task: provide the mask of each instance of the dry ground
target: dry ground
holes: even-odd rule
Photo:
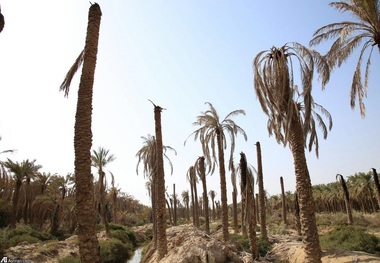
[[[182,226],[172,227],[167,230],[168,244],[169,249],[168,253],[161,263],[176,263],[217,262],[253,262],[250,257],[249,253],[239,251],[238,245],[230,242],[225,246],[221,240],[220,230],[211,235],[207,235],[203,232],[189,225],[180,225]],[[15,247],[8,249],[5,254],[11,259],[28,259],[34,262],[47,262],[52,263],[58,262],[58,259],[70,255],[78,255],[78,248],[75,244],[76,236],[72,236],[64,241],[42,244],[32,244],[22,243]],[[269,235],[270,241],[273,245],[273,249],[268,254],[265,258],[260,258],[259,262],[273,262],[277,263],[281,262],[302,263],[304,256],[301,242],[295,234],[290,233],[286,235]],[[347,251],[336,249],[332,251],[324,251],[322,259],[323,263],[375,262],[380,262],[380,257],[375,255],[352,251]],[[156,262],[156,254],[148,248],[144,262]],[[141,236],[145,228],[135,229]],[[98,238],[104,238],[104,233],[100,233]]]

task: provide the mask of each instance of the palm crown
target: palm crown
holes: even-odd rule
[[[339,66],[353,53],[354,49],[361,45],[361,50],[354,74],[351,87],[351,97],[350,104],[354,109],[356,98],[358,99],[361,115],[365,117],[365,108],[363,100],[367,93],[369,70],[371,62],[371,57],[374,47],[377,46],[380,53],[380,9],[378,0],[347,0],[339,2],[333,2],[329,5],[343,12],[348,12],[353,16],[356,21],[346,21],[329,24],[318,29],[314,34],[314,38],[310,41],[310,45],[316,45],[328,39],[333,39],[334,41],[330,49],[326,55],[331,67]],[[363,84],[361,70],[363,57],[367,49],[370,49],[367,61]]]

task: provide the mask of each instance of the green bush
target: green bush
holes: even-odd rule
[[[39,239],[28,234],[21,234],[23,235],[18,235],[14,236],[7,241],[5,245],[7,246],[5,247],[12,247],[16,246],[21,242],[25,242],[25,241],[29,243],[29,244],[41,242],[40,241]]]
[[[30,226],[20,224],[14,229],[7,228],[0,231],[0,246],[6,248],[15,246],[19,243],[25,241],[31,244],[43,241],[52,240],[54,240],[53,236],[48,233],[43,232],[32,229]]]
[[[320,237],[321,248],[325,250],[340,248],[347,250],[361,251],[374,254],[380,254],[380,249],[379,245],[380,239],[373,235],[367,233],[365,228],[356,226],[338,226],[331,231],[327,234]]]
[[[245,237],[239,234],[231,234],[230,236],[231,240],[233,240],[239,244],[240,244],[243,250],[250,253],[251,252],[250,247],[249,240],[248,236]],[[264,240],[260,237],[259,236],[256,240],[260,256],[264,257],[271,249],[271,246],[269,242]]]
[[[76,257],[70,255],[58,260],[58,263],[80,263],[80,258]]]
[[[101,256],[103,263],[115,263],[124,262],[129,258],[131,257],[132,253],[132,249],[130,248],[119,240],[114,238],[110,238],[112,239],[104,240],[100,240],[99,242],[100,246],[100,250]]]

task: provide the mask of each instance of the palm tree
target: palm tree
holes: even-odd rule
[[[184,203],[186,207],[186,220],[189,221],[190,219],[189,204],[189,191],[187,190],[188,191],[183,191],[181,194],[182,200]]]
[[[80,54],[74,64],[70,69],[61,85],[60,90],[64,91],[66,97],[68,94],[72,78],[83,62],[82,74],[80,80],[74,130],[75,170],[76,196],[77,231],[79,242],[79,249],[81,262],[100,262],[100,248],[96,233],[95,214],[93,192],[93,178],[91,172],[91,157],[92,135],[91,125],[92,119],[92,101],[94,77],[98,50],[98,43],[101,17],[102,13],[99,5],[95,3],[90,6],[88,18],[88,23],[86,39],[84,50]]]
[[[343,176],[341,174],[337,174],[336,177],[336,179],[340,181],[342,188],[344,192],[345,205],[346,209],[347,217],[349,226],[353,224],[353,218],[351,208],[349,192],[345,181]]]
[[[216,193],[214,190],[210,190],[209,193],[210,199],[211,197],[212,205],[212,216],[214,222],[216,219],[215,205],[215,201]]]
[[[351,108],[355,107],[357,97],[362,117],[365,117],[365,108],[363,100],[367,93],[369,72],[371,62],[371,58],[374,47],[377,46],[380,53],[380,28],[379,24],[380,18],[380,5],[378,0],[345,0],[343,1],[330,3],[330,6],[342,12],[349,12],[355,19],[355,21],[346,21],[329,24],[318,29],[314,34],[314,38],[310,41],[310,45],[317,45],[325,40],[332,39],[334,41],[326,55],[326,57],[332,67],[340,67],[342,63],[346,61],[357,47],[361,46],[360,54],[353,77],[351,89],[351,98],[350,102]],[[361,65],[366,50],[369,50],[368,60],[367,60],[364,78],[364,84],[362,78]]]
[[[255,202],[254,183],[254,179],[253,172],[254,170],[249,168],[248,165],[245,153],[241,152],[240,154],[239,171],[241,175],[242,180],[241,185],[244,185],[244,188],[241,188],[242,196],[244,195],[245,199],[244,204],[244,208],[242,205],[242,209],[246,210],[242,214],[242,227],[243,229],[243,223],[246,228],[246,221],[248,224],[249,241],[252,255],[252,259],[255,260],[259,257],[259,254],[256,237],[256,220],[255,209],[256,211]],[[247,230],[242,229],[243,235],[247,235]]]
[[[289,43],[280,48],[273,47],[269,50],[260,52],[255,58],[253,63],[254,73],[254,85],[255,91],[264,112],[268,117],[268,130],[270,135],[274,134],[277,141],[285,146],[289,143],[294,160],[295,173],[296,177],[296,187],[299,199],[300,209],[300,217],[303,233],[306,255],[305,262],[321,262],[321,251],[317,229],[315,214],[315,206],[312,194],[311,182],[306,160],[305,151],[307,136],[313,134],[310,129],[313,125],[310,124],[314,119],[312,114],[315,104],[311,93],[313,76],[315,68],[320,75],[323,87],[329,79],[329,68],[327,63],[317,52],[310,50],[303,46],[297,43]],[[300,96],[303,100],[303,117],[301,119],[299,103],[294,99],[298,92],[297,88],[294,84],[292,57],[294,57],[298,60],[301,72],[302,88]],[[310,145],[317,144],[316,137],[312,137]],[[318,123],[324,120],[317,119]]]
[[[266,214],[265,197],[265,193],[263,179],[262,159],[260,142],[256,142],[257,156],[257,164],[258,162],[257,171],[257,178],[259,189],[259,207],[256,209],[259,209],[260,221],[260,227],[262,238],[266,241],[268,241],[268,238],[266,226]]]
[[[237,234],[239,230],[238,229],[238,221],[237,202],[237,193],[236,178],[236,174],[237,174],[234,167],[232,165],[231,170],[231,181],[233,190],[232,193],[233,207],[232,205],[233,211],[233,220],[234,230],[235,234]]]
[[[36,174],[41,167],[40,165],[36,165],[34,160],[30,162],[29,160],[25,160],[20,163],[18,162],[14,162],[8,158],[6,162],[3,163],[6,168],[8,168],[11,173],[13,173],[15,181],[15,187],[13,195],[12,204],[12,214],[13,216],[11,220],[11,227],[15,227],[16,221],[18,218],[18,210],[19,196],[21,188],[23,181],[29,179],[29,183],[26,187],[26,200],[24,208],[24,220],[26,220],[25,207],[28,208],[28,198],[27,198],[30,184],[30,180],[32,176],[32,174]]]
[[[197,186],[198,180],[196,176],[195,166],[192,166],[188,169],[187,174],[187,178],[190,183],[191,190],[192,208],[193,224],[195,227],[199,227],[200,226],[199,217],[199,207],[197,191]]]
[[[165,195],[165,179],[163,159],[163,144],[162,140],[161,117],[161,111],[164,109],[152,103],[154,106],[155,133],[156,137],[156,156],[155,158],[157,167],[156,196],[157,207],[156,211],[157,227],[157,250],[159,260],[163,258],[167,252],[166,221]]]
[[[105,166],[116,159],[116,157],[112,154],[109,155],[109,151],[102,147],[99,147],[98,150],[99,151],[93,150],[93,154],[91,156],[92,166],[96,168],[98,170],[99,180],[98,179],[99,185],[99,194],[100,198],[99,199],[101,220],[102,222],[105,226],[106,231],[106,235],[109,236],[110,234],[109,225],[107,217],[106,200],[105,174],[104,170]]]
[[[247,140],[247,136],[244,130],[233,121],[231,117],[241,114],[245,115],[245,110],[237,110],[230,112],[221,122],[218,114],[212,103],[206,102],[210,109],[200,114],[202,115],[197,116],[197,121],[193,123],[193,124],[201,127],[193,132],[189,137],[194,134],[194,141],[199,137],[202,147],[203,153],[208,163],[212,163],[211,172],[214,173],[215,165],[218,159],[221,191],[222,215],[223,238],[226,243],[229,239],[228,226],[228,213],[227,198],[226,177],[224,155],[224,151],[227,147],[227,140],[226,135],[229,135],[231,140],[230,148],[231,148],[229,161],[230,167],[233,160],[233,154],[235,147],[235,137],[239,132],[243,135],[245,140]],[[215,144],[217,146],[218,158],[216,158]]]
[[[1,6],[0,8],[0,33],[1,33],[4,27],[5,23],[3,14],[1,12]]]
[[[141,138],[144,140],[143,145],[140,149],[136,154],[136,157],[138,157],[138,161],[136,167],[136,172],[138,175],[138,168],[140,164],[143,164],[143,170],[144,176],[148,178],[148,184],[150,191],[150,195],[152,204],[153,220],[153,242],[157,248],[157,239],[156,210],[156,188],[157,168],[156,153],[157,149],[155,136],[148,134],[147,137],[142,136]],[[163,152],[164,150],[163,157],[167,160],[169,165],[171,169],[171,175],[173,172],[173,167],[171,161],[166,154],[166,151],[169,150],[176,152],[172,147],[168,146],[163,146]]]
[[[198,175],[202,182],[203,192],[202,199],[203,201],[205,221],[205,228],[206,234],[210,234],[209,217],[209,209],[207,191],[206,177],[205,158],[204,156],[198,158],[194,166]]]
[[[23,162],[24,166],[24,176],[26,185],[25,186],[25,198],[23,215],[24,223],[27,224],[28,222],[28,215],[30,208],[31,195],[30,191],[31,185],[31,181],[36,175],[38,171],[38,170],[43,167],[40,165],[36,165],[35,163],[36,159],[31,162],[28,161],[30,160],[27,160]]]

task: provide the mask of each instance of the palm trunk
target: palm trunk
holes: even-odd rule
[[[77,110],[75,120],[75,134],[74,138],[75,160],[76,205],[76,212],[78,225],[77,228],[77,233],[79,241],[79,249],[81,262],[96,263],[100,262],[100,249],[96,234],[95,215],[93,193],[94,193],[93,184],[93,180],[91,172],[91,157],[92,135],[91,127],[92,115],[92,102],[93,86],[96,62],[101,15],[101,10],[99,5],[95,3],[91,5],[89,11],[87,32],[83,65],[78,94]]]
[[[249,242],[252,255],[252,258],[254,261],[259,258],[259,252],[257,242],[256,233],[256,229],[255,208],[255,202],[253,185],[253,178],[249,178],[252,176],[247,176],[246,187],[245,191],[247,199],[246,200],[246,211],[248,222]]]
[[[241,152],[240,164],[241,184],[241,222],[242,234],[243,236],[247,236],[246,217],[246,192],[247,172],[247,163],[245,153]],[[255,214],[252,215],[255,217]],[[254,213],[254,211],[251,212]]]
[[[342,186],[342,188],[344,192],[344,199],[346,211],[348,224],[351,225],[353,224],[353,218],[351,208],[349,193],[346,183],[342,175],[341,174],[337,174],[337,177],[340,177],[340,181]]]
[[[234,229],[234,233],[237,234],[239,232],[238,227],[238,220],[237,203],[237,194],[236,187],[235,189],[232,193],[233,207],[233,219]]]
[[[259,195],[259,203],[260,221],[260,225],[261,235],[264,240],[268,241],[267,231],[266,226],[266,214],[265,199],[265,195],[263,179],[262,160],[261,151],[261,147],[259,142],[256,142],[257,154],[257,158],[258,168],[257,175]]]
[[[13,228],[15,228],[17,219],[17,211],[19,199],[19,195],[22,184],[21,180],[16,179],[15,188],[13,195],[12,202],[12,209],[11,226]]]
[[[282,219],[284,224],[287,225],[287,216],[286,205],[286,201],[284,187],[283,177],[280,177],[281,192],[282,196]]]
[[[300,211],[298,197],[297,191],[295,194],[295,199],[294,203],[295,207],[295,227],[297,231],[297,233],[300,237],[302,235],[300,219]]]
[[[199,167],[201,175],[202,180],[203,192],[203,204],[204,208],[205,224],[205,230],[207,234],[210,234],[210,230],[209,213],[209,208],[207,192],[206,176],[205,163],[204,164],[205,158],[203,157],[204,156],[200,157]]]
[[[195,205],[194,192],[193,181],[192,177],[194,172],[194,168],[192,165],[190,168],[189,175],[189,179],[191,191],[191,195],[192,211],[192,221],[194,226],[196,226],[195,215]]]
[[[100,205],[100,211],[101,223],[104,224],[107,236],[110,236],[110,232],[108,219],[107,219],[106,200],[105,181],[105,174],[100,168],[99,173],[99,185]]]
[[[195,226],[198,227],[200,226],[199,213],[199,205],[197,191],[197,186],[196,179],[195,168],[191,170],[192,174],[191,175],[191,180],[193,181],[192,186],[193,186],[194,200],[194,207],[193,205],[195,220],[194,218],[195,224]]]
[[[226,182],[225,167],[224,157],[223,144],[223,139],[221,136],[221,132],[217,130],[217,140],[219,165],[220,179],[221,192],[222,214],[222,225],[223,239],[226,243],[229,239],[228,222],[228,215],[227,194]]]
[[[173,204],[174,202],[173,207],[173,221],[175,227],[177,224],[177,202],[175,188],[175,184],[173,184]]]
[[[158,204],[156,214],[157,212],[157,240],[158,258],[159,260],[163,258],[167,252],[166,221],[165,195],[165,179],[163,159],[163,143],[162,139],[161,118],[161,114],[162,108],[155,105],[154,108],[155,128],[156,140],[156,146],[157,176],[157,200]]]
[[[293,116],[290,128],[290,146],[294,160],[296,180],[296,189],[299,198],[300,218],[303,240],[306,256],[304,262],[311,262],[316,263],[321,262],[321,250],[320,246],[315,214],[315,207],[312,190],[312,187],[305,154],[303,131],[301,125],[300,121],[297,116]]]
[[[375,168],[372,168],[373,174],[373,178],[376,190],[375,189],[376,193],[376,197],[378,204],[379,209],[380,207],[380,186],[378,177],[377,172]]]

